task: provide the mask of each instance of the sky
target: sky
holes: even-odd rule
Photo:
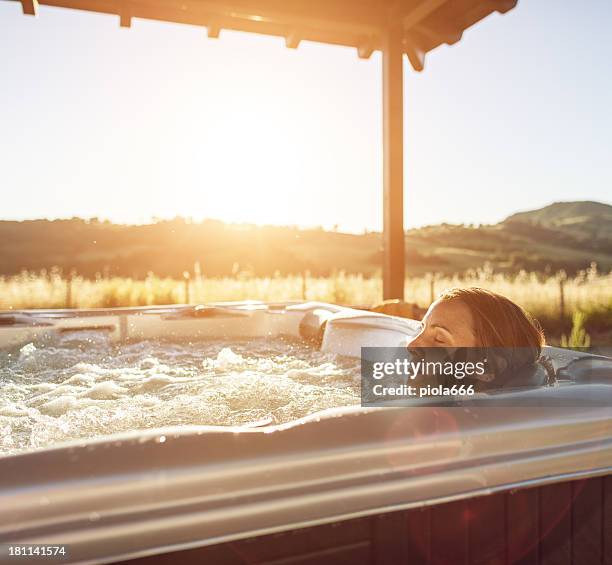
[[[96,217],[129,224],[179,216],[265,224],[336,227],[346,231],[379,230],[382,225],[382,149],[381,56],[377,52],[368,60],[358,59],[355,49],[302,42],[297,50],[285,48],[283,39],[222,30],[219,39],[208,39],[205,28],[133,19],[131,28],[120,28],[118,17],[42,6],[37,17],[23,15],[19,2],[0,2],[0,219]],[[612,43],[612,1],[560,2],[556,0],[523,0],[507,15],[493,14],[465,32],[461,42],[429,52],[423,73],[415,73],[405,61],[405,222],[407,227],[439,223],[494,223],[514,212],[565,200],[612,201]]]

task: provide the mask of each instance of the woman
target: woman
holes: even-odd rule
[[[426,350],[420,349],[434,347],[456,352],[458,348],[471,348],[466,350],[460,350],[463,356],[472,354],[478,356],[479,352],[488,354],[494,370],[481,378],[475,377],[476,388],[482,390],[512,386],[534,386],[545,384],[551,375],[551,366],[540,356],[545,342],[544,334],[538,322],[519,306],[504,296],[481,288],[455,288],[445,291],[429,308],[423,319],[422,330],[408,346],[413,353],[423,356]]]

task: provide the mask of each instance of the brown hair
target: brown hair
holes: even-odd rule
[[[522,308],[506,297],[482,288],[472,287],[470,288],[454,288],[444,291],[439,297],[441,301],[460,300],[469,308],[474,318],[476,336],[480,347],[491,347],[510,348],[527,347],[533,349],[534,361],[540,357],[542,347],[546,341],[540,325],[533,317]]]

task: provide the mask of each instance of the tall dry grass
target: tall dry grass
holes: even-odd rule
[[[74,275],[69,283],[56,268],[48,272],[32,273],[24,272],[17,276],[0,277],[0,309],[62,308],[67,307],[86,308],[183,303],[199,303],[251,299],[267,301],[313,300],[364,306],[372,305],[382,300],[382,282],[380,276],[368,277],[340,272],[333,277],[291,276],[255,277],[242,273],[232,277],[206,278],[199,275],[183,280],[158,277],[151,273],[145,280],[115,277],[89,280]],[[612,273],[600,274],[594,266],[569,279],[559,274],[549,276],[521,271],[514,276],[496,273],[486,268],[453,277],[430,276],[405,279],[405,299],[426,308],[439,292],[450,287],[480,286],[502,294],[522,305],[542,322],[545,328],[567,331],[575,312],[583,312],[587,328],[599,330],[612,329]],[[561,283],[563,287],[563,311],[561,311]]]

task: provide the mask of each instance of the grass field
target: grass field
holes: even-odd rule
[[[58,270],[54,269],[49,272],[25,273],[12,277],[0,277],[0,309],[62,308],[66,307],[87,308],[182,303],[198,303],[250,299],[269,301],[280,301],[298,299],[324,301],[350,305],[371,306],[382,300],[382,282],[380,276],[368,277],[340,272],[335,276],[324,278],[305,275],[258,278],[238,273],[235,277],[204,278],[196,274],[181,280],[157,277],[152,273],[143,280],[115,277],[90,280],[74,275],[69,282]],[[446,288],[452,287],[481,286],[500,293],[514,300],[538,318],[549,334],[560,336],[571,329],[572,318],[577,311],[581,312],[587,332],[608,334],[612,329],[612,274],[600,274],[594,265],[589,269],[579,273],[576,277],[544,276],[535,273],[521,272],[514,276],[499,274],[483,269],[462,276],[446,277],[429,276],[406,279],[405,294],[407,301],[427,308],[433,297]]]

